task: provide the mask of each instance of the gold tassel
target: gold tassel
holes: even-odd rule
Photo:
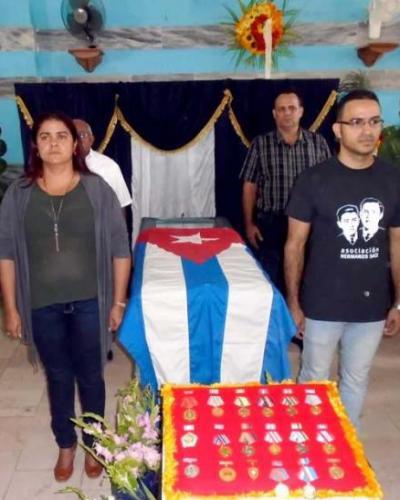
[[[239,137],[244,145],[248,148],[250,147],[250,142],[247,138],[243,132],[242,128],[234,112],[230,101],[229,106],[229,118],[232,125],[236,133]]]
[[[19,108],[22,114],[25,121],[29,128],[32,128],[34,121],[23,100],[20,96],[16,95],[15,98],[17,105]]]
[[[316,132],[319,128],[327,115],[331,108],[334,104],[336,100],[337,95],[337,91],[333,90],[332,90],[325,103],[323,107],[317,117],[309,128],[310,132]]]
[[[114,132],[118,122],[118,102],[119,96],[118,93],[115,97],[115,104],[113,114],[107,127],[105,136],[101,142],[98,148],[98,153],[103,153],[107,146]]]

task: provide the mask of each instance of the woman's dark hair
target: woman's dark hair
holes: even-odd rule
[[[31,132],[31,144],[27,170],[25,176],[32,182],[43,175],[43,164],[42,159],[38,156],[37,139],[38,133],[43,123],[49,120],[55,120],[63,123],[68,129],[72,135],[73,141],[77,143],[77,146],[73,155],[72,160],[74,170],[83,174],[87,174],[90,173],[85,161],[85,156],[83,152],[80,140],[77,134],[76,128],[71,118],[63,112],[58,111],[41,113],[34,122]]]

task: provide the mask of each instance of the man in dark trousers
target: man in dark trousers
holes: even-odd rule
[[[330,157],[329,148],[324,138],[319,134],[310,132],[300,127],[300,121],[304,112],[301,96],[296,91],[289,89],[277,94],[272,112],[276,125],[276,129],[266,134],[257,136],[253,141],[246,157],[240,176],[244,182],[242,199],[246,236],[252,247],[256,249],[258,257],[276,287],[284,294],[285,288],[283,270],[283,250],[287,232],[287,218],[284,212],[291,189],[297,176],[306,169]]]
[[[341,398],[354,425],[358,427],[363,404],[367,389],[369,372],[383,333],[392,336],[400,330],[400,169],[373,156],[383,127],[379,100],[374,93],[366,90],[356,90],[346,95],[338,104],[337,119],[332,128],[341,146],[338,155],[302,174],[293,188],[287,210],[289,221],[288,239],[285,248],[285,268],[288,304],[300,332],[304,332],[304,347],[299,381],[329,379],[332,361],[337,347],[340,344],[339,377]],[[342,237],[343,227],[338,226],[338,215],[344,207],[352,207],[356,215],[353,225],[359,226],[357,240],[350,240]],[[375,232],[372,239],[362,238],[361,225],[371,227],[373,221]],[[391,293],[393,284],[394,298]]]

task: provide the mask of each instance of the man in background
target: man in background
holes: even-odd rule
[[[327,159],[331,154],[326,140],[319,134],[307,131],[299,125],[304,112],[302,99],[296,91],[289,89],[279,93],[275,99],[272,112],[276,125],[276,129],[266,134],[257,136],[252,142],[240,174],[240,178],[244,181],[242,198],[245,230],[248,241],[256,249],[259,259],[276,287],[285,295],[283,267],[284,246],[287,234],[287,218],[284,212],[293,185],[298,175],[306,169]]]
[[[85,121],[81,119],[74,119],[73,121],[77,130],[86,158],[85,157],[86,163],[89,169],[103,178],[110,186],[114,191],[117,196],[122,208],[129,206],[132,202],[131,196],[128,189],[119,166],[113,159],[92,149],[92,146],[95,138],[92,132],[90,125]]]

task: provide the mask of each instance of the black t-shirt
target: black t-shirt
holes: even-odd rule
[[[318,166],[301,174],[293,189],[286,213],[291,217],[312,224],[301,291],[301,302],[306,318],[328,321],[361,322],[384,320],[390,301],[389,227],[400,227],[400,169],[377,158],[371,167],[359,170],[348,168],[333,157]]]

